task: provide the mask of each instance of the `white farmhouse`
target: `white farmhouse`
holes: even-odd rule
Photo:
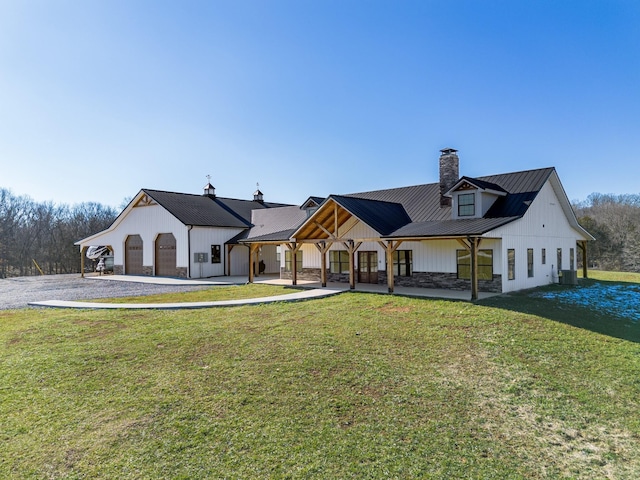
[[[324,197],[310,197],[300,206],[266,203],[258,189],[252,201],[216,197],[214,188],[208,183],[203,196],[142,189],[107,230],[77,242],[83,251],[90,246],[105,245],[114,251],[114,273],[195,278],[229,275],[248,275],[251,282],[258,273],[272,273],[296,283],[298,279],[315,280],[326,286],[327,282],[348,282],[353,289],[357,283],[386,284],[390,293],[398,286],[470,290],[472,300],[482,291],[503,293],[549,284],[561,278],[575,278],[577,255],[581,254],[585,277],[587,244],[593,237],[579,225],[555,169],[547,168],[472,178],[459,175],[459,160],[456,149],[443,149],[439,159],[440,179],[438,183]]]
[[[545,285],[557,280],[559,275],[575,276],[579,247],[586,270],[586,243],[594,238],[579,225],[555,169],[548,168],[474,178],[459,177],[459,160],[456,149],[443,149],[440,158],[440,182],[392,189],[343,195],[331,195],[325,199],[310,198],[301,208],[306,214],[297,216],[288,215],[289,223],[283,221],[282,209],[254,211],[253,226],[238,242],[249,246],[252,256],[275,244],[280,252],[280,275],[296,283],[299,278],[318,280],[324,287],[328,281],[348,281],[353,289],[356,283],[383,283],[392,293],[395,285],[470,290],[472,299],[477,298],[478,291],[507,292]],[[250,266],[250,282],[253,278],[253,261]]]

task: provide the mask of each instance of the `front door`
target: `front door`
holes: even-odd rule
[[[369,283],[378,284],[378,266],[377,251],[360,251],[358,254],[358,283]]]

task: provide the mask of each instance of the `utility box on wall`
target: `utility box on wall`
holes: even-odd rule
[[[194,263],[207,263],[208,261],[208,253],[204,252],[199,252],[201,253],[194,253]]]

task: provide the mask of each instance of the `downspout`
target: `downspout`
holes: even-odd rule
[[[190,225],[188,229],[188,253],[187,274],[187,278],[191,279],[191,239],[190,234],[193,227],[193,225]]]

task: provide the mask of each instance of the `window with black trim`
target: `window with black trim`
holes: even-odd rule
[[[292,254],[291,250],[285,250],[285,272],[291,272],[292,262]],[[302,272],[302,257],[303,251],[299,250],[296,255],[296,272]]]
[[[221,245],[211,245],[211,262],[212,264],[221,263]]]
[[[570,260],[569,258],[570,264],[570,270],[572,271],[574,270],[575,262],[575,253],[574,248],[570,248]]]
[[[514,280],[515,278],[515,249],[508,249],[507,252],[508,275],[508,280]]]
[[[462,194],[458,195],[458,216],[475,216],[475,193],[470,193],[468,194]]]
[[[393,267],[394,275],[399,276],[411,276],[413,268],[412,267],[412,250],[396,250],[393,254]]]
[[[489,249],[484,250],[478,250],[478,280],[493,280],[493,250]],[[467,250],[456,250],[457,260],[457,278],[462,279],[471,279],[471,253]]]
[[[562,270],[562,248],[558,248],[557,251],[557,270]]]
[[[329,252],[330,254],[330,273],[349,273],[349,253],[344,250],[333,250]]]
[[[527,251],[527,265],[528,277],[533,277],[534,275],[534,252],[532,248],[528,248]]]
[[[541,262],[544,266],[546,263],[546,248],[542,248],[541,251]]]

